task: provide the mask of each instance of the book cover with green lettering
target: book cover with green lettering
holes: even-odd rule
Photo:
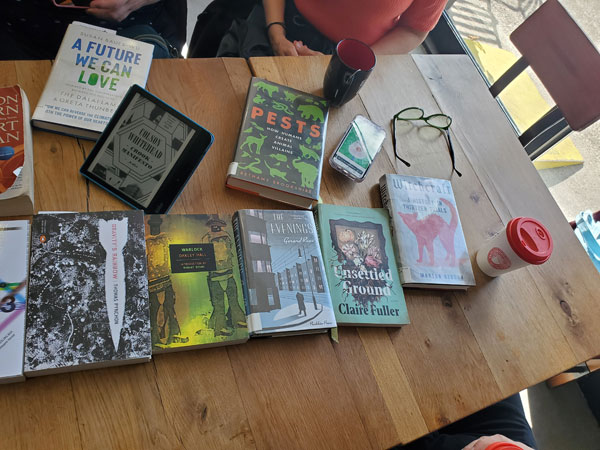
[[[151,334],[153,353],[241,343],[248,339],[246,315],[234,236],[230,217],[218,215],[169,215],[145,215],[145,227],[148,264]]]
[[[78,22],[74,22],[68,27],[54,62],[51,73],[32,117],[32,124],[39,128],[88,139],[95,140],[99,137],[130,87],[134,84],[144,87],[149,73],[154,48],[151,44],[117,35],[115,31]]]
[[[334,205],[318,204],[316,212],[319,236],[329,288],[338,325],[369,326],[399,326],[410,323],[394,254],[387,210],[379,208],[364,208]]]

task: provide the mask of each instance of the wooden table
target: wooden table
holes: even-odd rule
[[[555,253],[548,263],[514,272],[492,280],[476,270],[477,287],[466,292],[405,291],[411,324],[400,329],[341,328],[339,345],[322,335],[251,341],[245,345],[156,356],[149,364],[44,377],[0,388],[0,409],[3,413],[2,448],[382,448],[415,439],[600,353],[600,278],[470,61],[464,56],[380,57],[374,72],[357,97],[341,109],[331,111],[327,133],[327,157],[354,116],[361,113],[388,128],[392,114],[407,106],[420,106],[428,115],[441,111],[453,117],[451,131],[462,179],[452,174],[446,143],[439,133],[417,126],[405,128],[398,137],[402,154],[413,164],[408,168],[394,160],[390,139],[363,184],[348,182],[325,164],[321,195],[325,202],[380,207],[377,182],[380,175],[388,172],[451,178],[472,261],[477,247],[514,216],[529,215],[538,218],[550,229],[555,241]],[[281,208],[280,204],[225,189],[225,172],[233,153],[251,73],[319,94],[328,57],[307,57],[242,60],[200,60],[154,61],[147,88],[212,131],[217,139],[174,207],[172,213],[231,213],[240,208]],[[87,183],[77,172],[93,143],[38,131],[34,132],[36,209],[89,211],[123,209],[124,205],[101,189]],[[49,61],[0,62],[0,85],[21,84],[34,107],[38,100],[51,67]]]

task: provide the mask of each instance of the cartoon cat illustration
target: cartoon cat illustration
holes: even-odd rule
[[[287,176],[287,172],[282,171],[273,167],[271,167],[265,160],[265,164],[269,170],[269,173],[271,177],[277,177],[287,182],[289,182],[286,177]]]
[[[285,100],[291,103],[292,103],[301,95],[299,94],[295,95],[292,93],[286,90],[284,91],[285,99]]]
[[[404,213],[398,212],[403,221],[416,237],[418,246],[419,257],[416,263],[423,263],[424,255],[424,249],[426,249],[429,257],[429,266],[435,266],[434,241],[437,236],[446,252],[446,257],[443,264],[451,267],[456,265],[454,241],[455,233],[458,222],[458,216],[456,210],[450,201],[440,197],[440,201],[444,203],[450,210],[451,216],[449,224],[440,216],[436,214],[431,214],[421,219],[417,219],[417,213]]]

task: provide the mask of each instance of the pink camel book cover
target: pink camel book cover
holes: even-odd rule
[[[450,180],[389,174],[379,179],[383,204],[389,210],[399,264],[400,275],[402,284],[407,287],[448,288],[465,289],[476,284]]]

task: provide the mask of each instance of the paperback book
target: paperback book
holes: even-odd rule
[[[333,310],[313,216],[310,211],[280,210],[241,210],[234,215],[233,222],[240,263],[250,336],[276,336],[324,332],[337,326]]]
[[[52,70],[32,118],[33,125],[39,128],[87,139],[96,140],[102,132],[130,86],[136,84],[145,86],[151,64],[154,47],[150,44],[116,35],[116,31],[91,26],[78,22],[73,22],[67,29],[53,65]]]
[[[246,105],[233,162],[229,165],[226,186],[310,210],[317,203],[321,179],[325,138],[328,115],[328,102],[323,98],[253,76],[248,92]]]
[[[399,278],[389,225],[389,216],[387,210],[379,208],[365,208],[320,204],[316,208],[316,220],[324,262],[325,271],[338,325],[369,326],[400,326],[409,323],[403,291]]]
[[[0,362],[0,383],[6,383],[24,380],[23,371],[23,360],[25,329],[25,315],[27,296],[27,285],[29,246],[29,221],[5,221],[0,223]]]
[[[34,216],[32,226],[29,296],[26,318],[25,373],[27,377],[148,361],[151,356],[150,325],[143,214],[140,210],[114,212],[74,213],[59,214],[51,213]]]
[[[465,289],[476,284],[452,188],[450,181],[441,179],[388,174],[380,178],[380,188],[383,205],[389,211],[400,270],[400,276],[403,286],[408,287],[451,289]]]
[[[30,121],[30,113],[28,100],[26,95],[19,85],[8,87],[0,87],[0,216],[32,215],[34,210],[33,148]]]
[[[154,353],[242,343],[248,339],[245,308],[234,236],[230,217],[215,215],[145,215],[150,307],[151,334]]]

